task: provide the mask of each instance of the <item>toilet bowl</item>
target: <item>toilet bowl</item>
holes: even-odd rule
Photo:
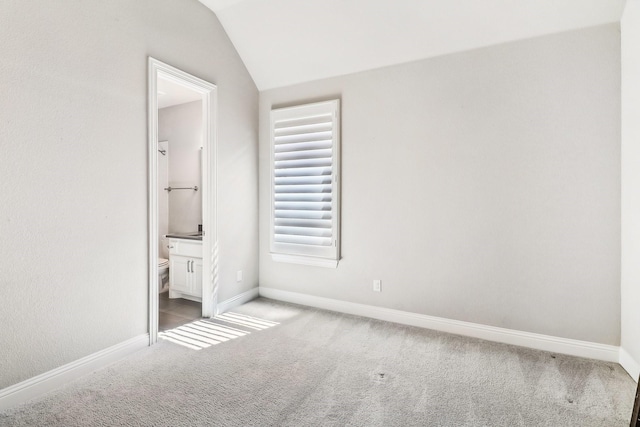
[[[162,258],[158,258],[158,288],[159,292],[163,292],[169,290],[169,260]]]

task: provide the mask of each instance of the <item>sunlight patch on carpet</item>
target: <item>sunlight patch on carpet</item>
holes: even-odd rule
[[[279,324],[279,323],[237,313],[228,312],[210,319],[205,319],[197,320],[175,328],[158,333],[158,338],[195,350],[199,350],[250,334],[251,331],[240,329],[241,328],[249,329],[253,331],[258,331],[270,328]],[[230,326],[226,324],[235,325]]]
[[[215,317],[215,319],[225,321],[223,322],[229,323],[248,328],[255,330],[262,330],[267,329],[278,324],[278,323],[270,321],[236,313],[228,312]]]

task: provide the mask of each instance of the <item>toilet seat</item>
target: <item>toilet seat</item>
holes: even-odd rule
[[[162,258],[158,258],[158,291],[163,292],[168,291],[169,287],[169,260]]]

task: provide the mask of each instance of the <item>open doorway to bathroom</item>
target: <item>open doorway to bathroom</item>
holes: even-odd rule
[[[161,76],[157,79],[158,119],[158,171],[158,277],[159,299],[158,332],[177,327],[201,317],[202,313],[202,162],[202,94]]]
[[[212,317],[216,312],[217,282],[216,178],[215,174],[216,150],[215,129],[216,87],[210,83],[149,57],[149,302],[149,328],[151,345],[157,341],[158,331],[173,328],[201,317]]]

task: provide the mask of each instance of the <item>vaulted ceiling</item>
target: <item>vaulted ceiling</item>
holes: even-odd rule
[[[620,21],[625,0],[199,0],[215,12],[260,90],[268,89],[392,65],[522,39]]]

